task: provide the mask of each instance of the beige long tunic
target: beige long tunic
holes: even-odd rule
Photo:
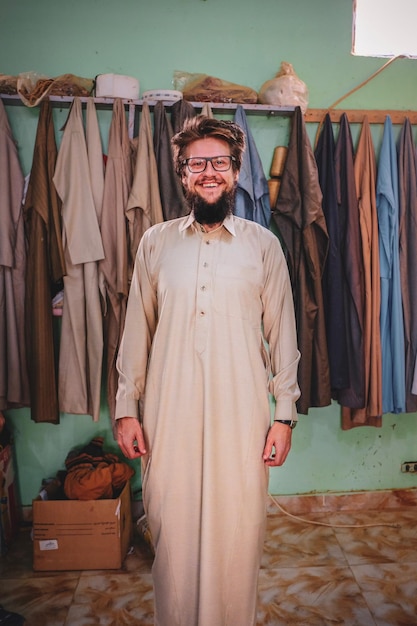
[[[99,264],[99,280],[104,289],[103,296],[105,304],[104,334],[107,376],[107,399],[111,418],[114,419],[117,384],[116,358],[123,330],[128,292],[128,254],[127,227],[125,213],[132,181],[132,169],[130,145],[125,110],[121,98],[115,98],[113,106],[113,113],[109,131],[108,154],[105,172],[101,221],[101,233],[105,257]]]
[[[63,239],[67,274],[64,278],[64,303],[60,346],[59,369],[59,405],[61,411],[74,414],[91,414],[95,421],[99,421],[102,359],[103,349],[102,316],[98,281],[98,261],[104,258],[104,254],[92,190],[87,150],[83,124],[81,102],[79,98],[75,98],[67,121],[58,156],[53,180],[58,193],[62,201]]]
[[[25,297],[26,253],[22,206],[24,181],[16,147],[3,103],[0,98],[0,411],[15,406],[29,406],[30,400],[25,335]]]
[[[138,141],[138,149],[133,180],[126,209],[129,231],[129,242],[130,254],[129,273],[131,276],[139,242],[144,232],[152,225],[164,221],[159,189],[157,165],[154,151],[150,113],[148,103],[143,102]]]
[[[138,403],[144,401],[143,424],[149,454],[143,460],[143,497],[156,551],[153,569],[155,596],[155,623],[161,626],[250,626],[255,625],[258,570],[263,547],[268,473],[261,456],[270,422],[269,390],[276,399],[275,416],[282,419],[295,418],[295,402],[299,395],[297,380],[298,354],[292,296],[287,267],[278,239],[261,225],[235,217],[227,218],[222,227],[210,233],[201,233],[191,215],[154,226],[144,234],[139,247],[128,304],[124,335],[118,359],[119,383],[116,406],[116,418],[138,415]],[[262,324],[270,349],[268,354],[263,341]]]

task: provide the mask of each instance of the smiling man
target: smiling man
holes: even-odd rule
[[[244,146],[244,133],[235,123],[201,116],[193,117],[173,139],[174,162],[190,207],[189,216],[156,225],[145,232],[139,247],[129,299],[124,334],[118,358],[119,382],[116,410],[118,444],[127,458],[142,457],[143,500],[155,548],[153,571],[156,626],[253,626],[256,622],[257,581],[264,540],[269,467],[282,465],[289,453],[296,416],[298,353],[291,287],[286,262],[277,238],[267,228],[233,215],[235,192]],[[271,424],[270,393],[276,401]]]

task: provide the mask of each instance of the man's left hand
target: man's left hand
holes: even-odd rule
[[[271,467],[283,465],[287,457],[291,447],[292,430],[288,425],[275,422],[269,429],[263,453],[263,459],[266,465]]]

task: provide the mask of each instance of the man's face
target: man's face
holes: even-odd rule
[[[221,172],[215,171],[210,161],[208,161],[205,170],[200,173],[191,173],[186,165],[182,175],[182,182],[187,191],[191,194],[196,194],[202,198],[207,204],[214,204],[219,200],[224,192],[230,192],[234,189],[238,176],[237,172],[234,172],[232,163],[229,170]],[[230,155],[230,148],[228,142],[210,137],[197,140],[189,145],[184,158],[197,157],[208,157],[225,156]]]

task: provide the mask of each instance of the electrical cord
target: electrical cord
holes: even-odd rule
[[[270,498],[277,508],[283,513],[289,517],[298,521],[309,524],[329,527],[334,528],[359,528],[374,527],[383,526],[395,528],[400,528],[399,524],[391,523],[387,523],[379,522],[381,523],[358,524],[339,524],[329,523],[306,519],[293,514],[285,510],[279,503],[273,495],[268,494]]]

